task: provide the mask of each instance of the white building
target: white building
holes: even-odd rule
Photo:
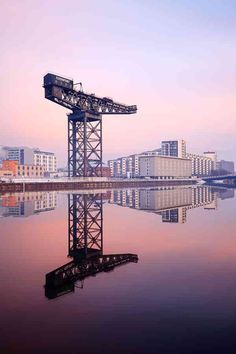
[[[208,151],[209,152],[204,152],[204,156],[212,160],[213,162],[213,169],[216,170],[217,168],[217,156],[216,152],[212,152]]]
[[[46,173],[47,172],[56,172],[57,170],[57,161],[56,157],[54,153],[42,151],[38,149],[35,149],[34,152],[34,164],[39,166],[43,166]]]
[[[192,175],[195,176],[207,176],[211,175],[212,171],[214,168],[214,163],[212,159],[204,155],[204,156],[196,154],[192,154],[188,153],[185,156],[191,160],[192,170]]]
[[[19,165],[33,165],[40,166],[44,167],[44,171],[47,172],[56,172],[57,170],[57,161],[56,157],[54,153],[42,151],[38,149],[26,147],[24,146],[20,146],[18,147],[1,147],[0,152],[0,158],[10,160],[17,161]]]
[[[166,156],[140,156],[140,177],[154,177],[160,179],[165,179],[186,178],[190,178],[192,174],[191,161],[188,159]]]
[[[161,149],[154,149],[156,150],[146,151],[139,154],[135,154],[124,157],[121,157],[114,160],[109,160],[108,163],[111,173],[111,177],[120,177],[125,178],[130,177],[135,178],[139,177],[140,167],[140,163],[139,158],[142,156],[155,156],[160,155],[161,151]]]

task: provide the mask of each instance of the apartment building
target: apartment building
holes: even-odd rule
[[[23,147],[6,147],[7,151],[7,160],[13,161],[17,161],[19,165],[29,164],[33,165],[34,163],[34,153],[33,149],[27,147],[21,146]]]
[[[161,149],[154,149],[156,150],[145,151],[139,154],[135,154],[124,157],[121,157],[114,160],[110,160],[108,161],[108,165],[111,171],[111,177],[120,177],[125,178],[129,177],[136,178],[140,176],[140,162],[139,160],[141,156],[153,156],[160,155],[161,153]]]
[[[212,159],[212,158],[209,157],[204,155],[192,154],[188,153],[187,152],[186,157],[191,160],[192,171],[192,175],[195,176],[199,177],[203,176],[207,176],[211,175],[213,170],[214,170],[214,163]]]
[[[160,179],[167,179],[186,178],[190,178],[192,174],[191,161],[188,159],[166,156],[140,156],[140,177],[148,177]]]
[[[7,171],[11,173],[11,177],[15,177],[34,178],[43,177],[45,171],[43,166],[30,165],[26,164],[22,165],[17,162],[19,161],[8,160],[4,160],[2,163],[2,167],[1,171]]]
[[[217,156],[216,152],[208,151],[206,152],[204,152],[204,156],[207,158],[211,159],[213,163],[213,170],[216,170],[217,168]]]
[[[5,154],[5,159],[3,160],[15,161],[20,165],[31,165],[42,166],[45,172],[56,172],[57,170],[57,160],[55,154],[51,152],[41,151],[40,149],[36,149],[23,146],[21,147],[2,147],[1,149]]]
[[[46,173],[47,172],[56,172],[57,170],[57,161],[56,157],[54,153],[42,151],[38,149],[35,149],[34,152],[34,165],[41,166],[43,166]]]
[[[180,140],[167,140],[161,142],[161,148],[153,150],[145,151],[141,153],[131,155],[113,160],[107,161],[111,171],[111,177],[118,177],[123,178],[130,177],[135,178],[139,177],[150,176],[150,174],[142,174],[145,172],[143,170],[141,174],[141,169],[140,164],[143,158],[147,156],[162,156],[166,158],[171,157],[186,160],[186,159],[190,160],[191,164],[191,176],[206,176],[211,175],[218,165],[217,160],[217,156],[216,152],[209,151],[204,153],[203,155],[188,153],[186,151],[186,142],[182,139]],[[235,168],[230,161],[228,165],[224,164],[227,169],[231,171]],[[167,160],[166,164],[171,164],[176,165],[176,162]],[[170,177],[170,172],[166,171],[167,174],[166,177]],[[183,166],[186,162],[182,164]]]
[[[168,141],[162,141],[161,144],[161,155],[165,156],[169,156],[181,158],[185,158],[186,156],[186,142],[183,140],[170,140]]]

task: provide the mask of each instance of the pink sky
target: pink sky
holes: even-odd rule
[[[126,154],[159,147],[161,139],[184,138],[187,142],[188,151],[201,153],[206,150],[216,150],[220,158],[234,159],[236,148],[235,102],[236,18],[236,5],[232,0],[224,4],[216,1],[214,8],[202,1],[195,3],[183,1],[176,2],[136,1],[71,1],[69,6],[65,1],[8,1],[2,0],[0,19],[1,43],[1,88],[0,145],[24,145],[53,151],[59,156],[59,165],[66,165],[67,133],[66,110],[44,99],[42,84],[43,76],[48,72],[53,72],[82,81],[86,91],[109,97],[128,104],[138,104],[138,114],[129,116],[105,116],[103,122],[104,160]]]

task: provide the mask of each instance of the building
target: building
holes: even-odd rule
[[[123,176],[121,174],[121,159],[119,158],[115,160],[110,160],[108,161],[108,165],[110,169],[111,173],[111,177],[119,177]]]
[[[12,171],[0,169],[0,178],[9,178],[13,177],[13,175]]]
[[[208,176],[212,174],[214,164],[211,158],[208,157],[204,155],[204,156],[196,154],[192,154],[188,153],[187,152],[186,157],[191,160],[192,170],[192,176],[196,176],[199,177],[204,176]]]
[[[222,160],[217,163],[217,170],[220,172],[224,173],[228,173],[233,174],[235,171],[234,166],[234,162],[232,161],[228,161]]]
[[[217,156],[216,152],[207,151],[209,152],[204,152],[204,156],[212,160],[213,162],[213,170],[216,170],[217,168]]]
[[[0,152],[2,156],[5,156],[4,160],[14,161],[18,161],[18,165],[32,165],[41,166],[43,167],[45,172],[56,172],[57,170],[57,161],[56,157],[54,153],[42,151],[38,149],[26,147],[22,146],[24,147],[2,147]]]
[[[161,153],[161,149],[157,149],[153,150],[145,151],[139,154],[135,154],[124,157],[121,157],[114,160],[109,160],[108,163],[111,173],[111,177],[126,178],[131,178],[129,177],[135,178],[139,177],[140,173],[140,165],[139,158],[142,156],[153,156],[160,155]]]
[[[2,170],[9,171],[11,171],[13,176],[16,176],[18,172],[18,161],[10,160],[3,160],[2,163]]]
[[[6,147],[7,151],[7,160],[16,161],[17,161],[19,165],[29,164],[33,164],[34,158],[34,154],[33,149],[26,147]]]
[[[40,178],[44,177],[44,171],[45,173],[44,166],[28,165],[18,165],[17,170],[17,177],[32,178]]]
[[[171,140],[169,141],[162,141],[161,144],[161,155],[166,156],[171,156],[181,158],[185,158],[186,156],[186,142],[183,140]]]
[[[2,171],[6,171],[11,172],[11,177],[17,177],[34,178],[43,177],[44,175],[44,168],[43,166],[29,165],[21,165],[17,162],[19,161],[4,160],[2,164]]]
[[[2,165],[2,161],[7,159],[7,147],[1,146],[0,147],[0,168]]]
[[[34,165],[41,166],[43,166],[46,173],[47,172],[56,172],[57,170],[57,161],[56,157],[54,153],[42,151],[38,149],[34,149],[33,151],[34,155],[34,159],[33,161]]]
[[[166,156],[140,156],[140,177],[149,177],[161,179],[189,178],[190,178],[192,174],[192,170],[191,161],[188,159]]]
[[[159,156],[179,158],[184,160],[189,159],[191,162],[191,172],[192,176],[202,177],[203,176],[208,176],[212,175],[218,166],[217,161],[217,157],[216,153],[210,151],[206,152],[202,155],[189,153],[186,152],[186,142],[183,140],[167,140],[161,142],[161,147],[154,150],[145,151],[141,153],[118,158],[117,159],[108,161],[109,166],[111,171],[111,177],[125,178],[130,177],[134,178],[143,177],[143,175],[140,170],[140,163],[141,159],[147,156]],[[225,165],[226,168],[231,171],[233,167],[230,161],[229,164]],[[166,177],[170,177],[168,174]]]
[[[139,172],[140,168],[139,163],[139,159],[140,155],[138,154],[134,154],[136,155],[131,155],[132,161],[132,177],[135,178],[139,177]]]

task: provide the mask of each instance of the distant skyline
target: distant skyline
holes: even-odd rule
[[[67,110],[45,99],[42,84],[43,76],[48,72],[53,72],[82,82],[85,91],[111,97],[115,100],[130,104],[137,104],[138,112],[135,116],[103,116],[103,139],[104,161],[113,158],[159,147],[161,140],[184,139],[187,144],[187,152],[202,153],[208,150],[216,151],[220,159],[236,161],[236,108],[235,104],[236,74],[236,2],[215,0],[214,3],[201,0],[194,2],[185,0],[173,1],[142,1],[136,0],[118,1],[78,1],[71,0],[69,5],[63,1],[24,0],[20,2],[3,0],[1,4],[0,24],[2,49],[0,60],[1,67],[0,96],[1,113],[0,145],[23,145],[55,152],[59,159],[58,166],[67,164]]]

